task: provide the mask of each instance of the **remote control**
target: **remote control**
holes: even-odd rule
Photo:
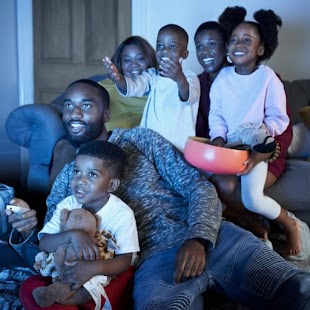
[[[9,205],[8,206],[7,204],[6,209],[10,210],[15,213],[20,214],[21,214],[28,211],[29,209],[19,206]]]

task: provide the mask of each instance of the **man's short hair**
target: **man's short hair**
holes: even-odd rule
[[[99,92],[102,98],[102,101],[104,105],[104,110],[108,109],[109,107],[110,97],[108,91],[102,86],[98,83],[92,80],[88,79],[80,79],[73,82],[67,87],[66,92],[72,86],[76,84],[86,84],[97,89]]]

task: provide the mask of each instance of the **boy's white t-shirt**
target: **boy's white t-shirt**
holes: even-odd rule
[[[140,97],[148,93],[148,98],[144,110],[140,125],[156,131],[182,151],[184,150],[185,144],[189,136],[195,136],[196,121],[198,112],[200,93],[200,83],[196,74],[188,69],[183,72],[189,85],[189,97],[187,101],[181,101],[177,83],[170,78],[162,77],[154,68],[150,68],[145,72],[134,79],[125,78],[127,85],[127,92],[125,95],[120,92],[121,95],[129,97],[135,96]]]
[[[115,195],[111,194],[110,195],[108,202],[96,213],[100,219],[98,230],[105,229],[112,233],[115,238],[118,248],[115,252],[115,254],[121,254],[139,252],[140,250],[139,246],[138,235],[134,213],[131,208]],[[40,239],[44,233],[53,234],[60,232],[60,213],[62,209],[72,210],[73,209],[82,208],[82,204],[78,203],[73,195],[66,198],[59,203],[56,208],[50,221],[45,224],[43,228],[38,234],[38,238]]]

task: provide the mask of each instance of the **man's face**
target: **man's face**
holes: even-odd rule
[[[89,85],[82,83],[78,83],[71,86],[65,93],[63,115],[62,119],[66,136],[69,141],[74,147],[78,147],[81,145],[96,139],[102,132],[104,127],[104,105],[99,90]]]

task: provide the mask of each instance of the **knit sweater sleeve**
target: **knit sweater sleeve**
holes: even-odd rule
[[[56,208],[57,204],[68,196],[72,193],[71,191],[70,182],[72,174],[73,168],[72,164],[66,164],[62,170],[57,177],[54,183],[53,184],[51,191],[48,197],[46,202],[47,208],[47,212],[46,214],[44,223],[47,223],[52,217],[53,213]]]
[[[183,154],[174,147],[171,143],[155,132],[149,129],[138,127],[126,132],[125,136],[141,153],[151,161],[160,177],[165,180],[166,188],[170,189],[172,197],[178,195],[182,196],[186,202],[182,208],[188,208],[187,213],[187,221],[188,227],[186,239],[195,238],[202,238],[207,240],[211,243],[211,247],[214,247],[221,221],[221,204],[214,186],[196,169],[188,164],[185,160]],[[148,178],[147,171],[144,171],[144,178]],[[155,212],[156,206],[152,206],[151,212]],[[185,210],[180,210],[177,212],[185,212]],[[177,205],[174,209],[178,209]]]

